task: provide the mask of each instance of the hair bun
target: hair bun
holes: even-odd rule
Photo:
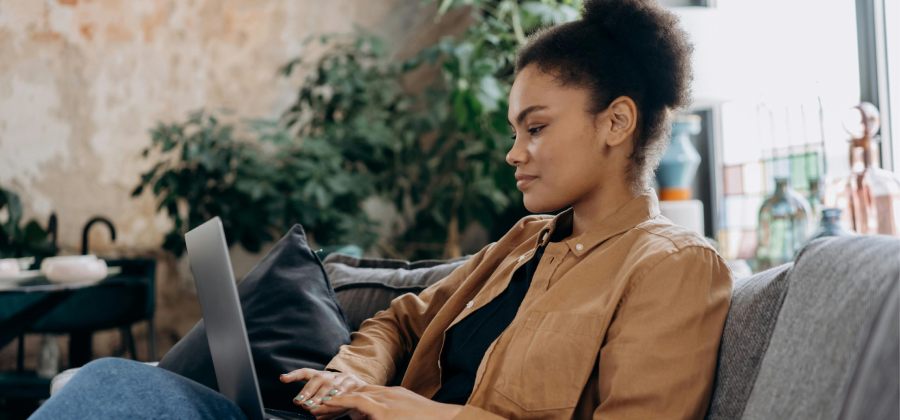
[[[688,36],[678,24],[678,16],[662,7],[656,0],[584,0],[582,14],[583,23],[601,32],[626,51],[641,69],[671,69],[671,72],[664,73],[663,79],[653,78],[647,81],[655,87],[654,92],[657,100],[671,108],[686,107],[690,103],[689,86],[691,79],[689,58],[694,46],[687,42]],[[679,70],[688,72],[683,75]]]

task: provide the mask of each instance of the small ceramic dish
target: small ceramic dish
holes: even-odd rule
[[[44,259],[41,264],[41,272],[50,282],[59,283],[70,283],[99,281],[106,277],[108,273],[108,269],[105,261],[93,255],[86,256],[74,256],[52,257]]]
[[[17,276],[20,271],[20,267],[18,261],[15,259],[0,259],[0,277],[10,277]]]

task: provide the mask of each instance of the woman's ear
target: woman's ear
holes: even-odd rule
[[[606,140],[607,145],[611,147],[617,146],[632,138],[632,136],[636,128],[637,118],[637,108],[635,102],[629,97],[625,96],[621,96],[612,101],[606,111],[596,115],[599,118],[605,119],[608,121],[600,121],[607,124],[600,124],[599,126],[609,130]]]

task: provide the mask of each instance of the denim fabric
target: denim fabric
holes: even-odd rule
[[[77,419],[181,419],[188,420],[211,419],[247,419],[238,406],[220,394],[203,385],[166,370],[130,360],[117,358],[103,358],[88,363],[78,371],[65,387],[45,402],[30,418],[35,420],[50,419],[58,420]]]

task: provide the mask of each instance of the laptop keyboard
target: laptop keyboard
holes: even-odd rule
[[[278,420],[315,420],[315,416],[309,413],[304,412],[302,413],[298,413],[285,411],[270,409],[265,409],[265,413],[267,416],[267,418],[272,418]]]

